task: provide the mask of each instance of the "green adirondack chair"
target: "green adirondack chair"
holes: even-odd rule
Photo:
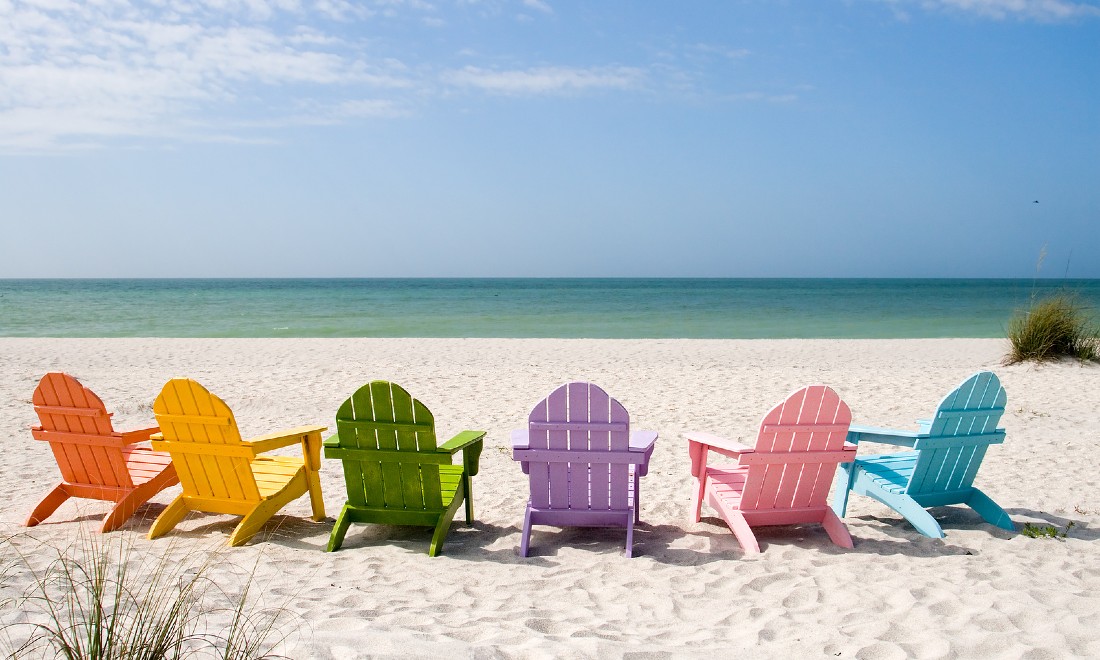
[[[932,419],[918,422],[920,428],[915,431],[893,430],[851,425],[847,437],[848,443],[872,442],[911,447],[916,451],[871,456],[840,465],[836,480],[833,507],[838,516],[844,517],[850,492],[869,496],[898,511],[923,535],[936,538],[944,537],[943,529],[925,509],[929,507],[966,503],[990,524],[1011,531],[1015,529],[1013,523],[1005,511],[984,493],[972,485],[989,445],[1002,443],[1005,437],[1004,429],[996,427],[1006,406],[1006,393],[995,374],[985,371],[972,375],[944,398]]]
[[[434,527],[434,532],[429,550],[429,556],[438,556],[452,520],[460,505],[465,502],[466,524],[473,524],[471,478],[478,473],[479,458],[483,447],[484,431],[463,431],[441,446],[437,446],[433,414],[399,385],[384,381],[374,381],[363,386],[341,405],[337,413],[337,434],[323,441],[325,458],[342,460],[348,495],[330,537],[326,551],[339,550],[351,522]],[[452,456],[461,450],[463,455],[461,464],[452,464]]]

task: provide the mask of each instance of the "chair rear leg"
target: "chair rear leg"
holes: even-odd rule
[[[134,489],[117,502],[108,514],[104,517],[101,529],[103,533],[112,531],[123,525],[131,516],[140,505],[144,503],[155,493],[140,487]]]
[[[640,477],[637,468],[635,468],[633,477],[634,481],[634,523],[640,523]]]
[[[531,519],[532,514],[530,504],[528,504],[525,515],[521,540],[520,554],[524,557],[528,557],[530,535],[532,526]]]
[[[174,499],[169,505],[157,518],[150,529],[148,536],[149,539],[154,539],[159,537],[170,531],[185,517],[189,510],[182,494]]]
[[[1013,522],[1004,510],[985,494],[975,487],[966,504],[976,511],[984,520],[993,525],[1009,531],[1015,531],[1015,527]]]
[[[441,515],[435,527],[428,554],[433,557],[439,555],[441,551],[454,516],[455,516],[465,494],[461,481],[460,486],[451,504]]]
[[[853,541],[846,526],[831,508],[826,508],[824,518],[822,523],[831,540],[838,546],[851,550],[854,546]]]
[[[137,487],[117,502],[115,506],[104,519],[102,528],[103,532],[113,531],[123,525],[139,507],[165,488],[180,483],[173,466],[169,464],[163,471],[151,480]]]
[[[750,526],[742,514],[737,511],[723,511],[723,516],[742,548],[745,554],[756,554],[760,553],[760,548],[756,538]]]
[[[874,489],[868,489],[867,494],[885,504],[896,511],[912,524],[922,535],[933,538],[944,538],[944,533],[940,526],[926,509],[919,504],[908,495],[897,495]]]
[[[25,522],[25,526],[30,527],[34,526],[43,521],[56,511],[56,509],[71,496],[67,491],[64,483],[59,483],[40,501],[29,515]]]
[[[345,504],[337,518],[326,548],[326,552],[334,552],[340,548],[351,523],[350,504]]]
[[[625,556],[628,558],[632,558],[633,534],[634,528],[633,528],[635,517],[632,512],[626,516],[626,543]],[[635,503],[635,510],[636,508],[636,501]]]

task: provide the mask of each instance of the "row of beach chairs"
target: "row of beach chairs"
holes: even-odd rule
[[[165,385],[153,404],[157,427],[117,433],[102,400],[69,374],[52,372],[42,378],[32,400],[41,425],[32,428],[32,437],[49,443],[62,477],[26,519],[29,527],[43,521],[71,496],[115,502],[101,524],[104,532],[118,528],[143,504],[162,490],[179,484],[183,490],[152,523],[149,539],[169,533],[191,510],[243,517],[229,538],[230,546],[246,543],[286,504],[308,493],[315,521],[325,517],[319,474],[322,456],[342,462],[348,498],[337,517],[326,550],[338,550],[352,522],[434,527],[429,556],[440,553],[454,515],[464,504],[466,524],[474,521],[472,479],[478,472],[485,431],[464,431],[439,445],[432,412],[400,386],[386,381],[368,382],[343,403],[336,413],[336,434],[322,440],[323,426],[302,426],[244,441],[227,404],[192,379],[173,379]],[[706,433],[687,433],[694,489],[692,516],[698,522],[704,501],[719,514],[747,553],[760,552],[753,528],[819,522],[836,545],[854,547],[843,519],[850,492],[870,496],[897,511],[925,536],[943,537],[943,530],[925,508],[967,503],[989,523],[1008,530],[1015,529],[1006,512],[972,484],[989,445],[1003,442],[1005,433],[998,425],[1007,397],[995,373],[975,373],[945,397],[932,416],[911,432],[851,425],[851,410],[829,386],[813,385],[796,390],[764,416],[753,448]],[[647,473],[658,433],[631,429],[626,408],[593,383],[575,382],[560,386],[533,408],[526,428],[511,433],[512,455],[529,479],[530,497],[526,507],[520,551],[526,557],[533,525],[625,527],[627,556],[631,555],[634,523],[639,521],[640,479]],[[856,458],[859,442],[889,443],[907,451]],[[273,449],[300,444],[302,457],[269,454]],[[832,506],[826,495],[836,482]]]

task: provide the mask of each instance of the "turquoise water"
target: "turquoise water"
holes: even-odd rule
[[[835,338],[1000,337],[1012,313],[1036,296],[1063,289],[1074,290],[1093,311],[1100,308],[1100,280],[814,279],[174,279],[82,280],[0,280],[0,336],[97,337],[578,337],[605,338]]]

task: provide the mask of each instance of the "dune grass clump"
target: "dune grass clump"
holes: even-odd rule
[[[1005,357],[1004,364],[1013,364],[1025,361],[1047,362],[1067,357],[1076,358],[1085,361],[1100,361],[1100,334],[1084,308],[1075,297],[1069,294],[1059,294],[1034,302],[1029,309],[1019,312],[1010,320],[1007,333],[1011,346],[1010,353]]]
[[[165,553],[155,558],[140,558],[125,541],[93,539],[83,533],[80,543],[63,550],[40,546],[30,553],[20,548],[17,562],[7,562],[7,577],[22,573],[31,583],[20,597],[8,599],[0,641],[0,653],[7,658],[53,657],[74,660],[153,660],[189,658],[217,658],[239,660],[270,657],[289,635],[279,629],[290,614],[283,608],[260,608],[249,595],[254,573],[248,573],[237,590],[226,584],[224,576],[216,581],[208,569],[216,565],[225,568],[224,558],[209,554],[200,560],[168,558],[175,553]],[[42,566],[42,553],[49,553],[50,559]]]
[[[1063,531],[1059,531],[1056,527],[1049,525],[1043,526],[1039,526],[1029,523],[1025,523],[1021,533],[1030,538],[1055,539],[1063,539],[1067,538],[1068,534],[1075,526],[1076,522],[1069,521]]]

